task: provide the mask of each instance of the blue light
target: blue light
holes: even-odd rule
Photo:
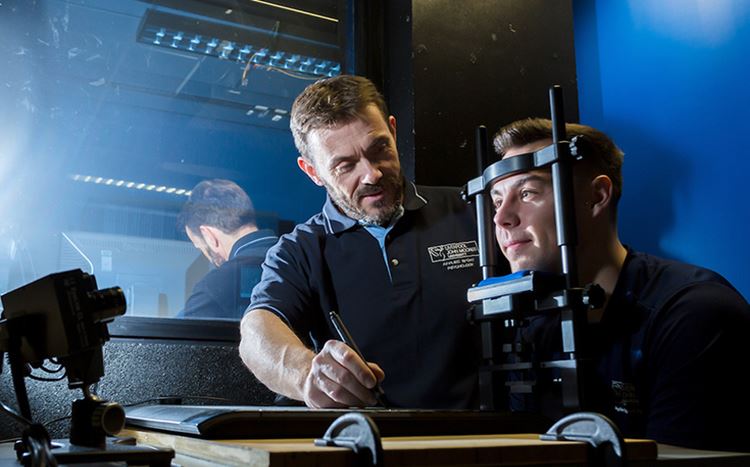
[[[230,55],[235,48],[234,43],[230,42],[228,42],[222,47],[222,51],[219,57],[219,58],[224,59],[228,59]]]
[[[153,44],[157,45],[161,45],[161,39],[165,37],[166,33],[164,28],[161,28],[155,35],[155,40],[154,38]]]
[[[178,48],[183,38],[183,36],[182,32],[178,32],[177,34],[173,36],[173,38],[171,46],[173,48]]]
[[[212,56],[224,60],[231,60],[245,64],[249,62],[256,65],[309,75],[324,77],[332,77],[341,74],[341,63],[287,52],[279,50],[271,50],[267,48],[257,49],[250,44],[239,44],[235,42],[214,37],[206,40],[205,47],[201,48],[203,41],[202,35],[194,34],[190,40],[184,40],[187,33],[166,28],[151,27],[144,31],[140,40],[144,42],[159,46]]]
[[[201,36],[200,35],[196,35],[193,39],[190,40],[190,44],[188,47],[188,51],[194,51],[196,46],[200,45],[201,40]]]

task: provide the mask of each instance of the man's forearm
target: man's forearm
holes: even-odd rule
[[[277,316],[271,312],[263,309],[258,309],[247,313],[241,322],[241,332],[240,355],[245,365],[252,371],[256,378],[273,391],[296,400],[304,400],[304,384],[310,369],[314,353],[308,349],[290,328]]]

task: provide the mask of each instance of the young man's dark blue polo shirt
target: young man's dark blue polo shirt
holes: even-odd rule
[[[378,363],[385,371],[384,390],[390,403],[396,407],[467,408],[475,403],[480,340],[477,329],[467,322],[467,288],[480,279],[474,214],[454,188],[417,187],[406,182],[403,214],[385,238],[385,258],[377,239],[356,221],[340,213],[329,198],[322,211],[284,236],[269,252],[263,267],[262,280],[254,290],[250,310],[261,308],[277,313],[303,339],[319,350],[328,339],[336,338],[327,316],[330,310],[337,310],[367,360]]]
[[[750,388],[750,308],[746,300],[719,274],[696,266],[660,258],[628,249],[627,257],[600,323],[591,325],[586,338],[593,361],[585,389],[589,397],[589,410],[603,413],[616,422],[626,437],[653,439],[662,443],[707,449],[746,450],[750,448],[750,405],[747,401]],[[543,360],[554,358],[555,350],[561,348],[559,321],[541,317],[534,320],[527,333]],[[539,380],[538,409],[555,419],[560,414],[559,391],[546,375]]]
[[[252,289],[259,282],[261,275],[261,265],[269,248],[279,241],[273,231],[264,229],[247,234],[235,242],[229,254],[229,259],[217,268],[210,271],[195,285],[183,309],[177,316],[183,318],[218,318],[240,320],[249,305]]]

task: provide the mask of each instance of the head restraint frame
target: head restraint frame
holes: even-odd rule
[[[534,152],[522,154],[500,160],[487,167],[480,176],[469,181],[467,185],[467,195],[474,196],[483,191],[490,188],[493,184],[501,179],[518,173],[522,173],[546,167],[558,161],[554,143]],[[569,141],[562,141],[558,143],[560,157],[565,157],[567,150],[575,161],[582,159],[580,146],[583,136],[577,135]]]

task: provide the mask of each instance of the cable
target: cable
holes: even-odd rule
[[[323,76],[309,76],[296,74],[283,69],[278,67],[267,65],[259,65],[265,67],[271,71],[276,71],[291,77],[302,80],[316,81],[325,77]]]
[[[254,58],[264,49],[269,50],[274,38],[270,38],[267,47],[262,48],[248,57],[242,73],[241,82],[241,86],[247,86],[248,84],[251,67],[255,67],[267,70],[268,71],[276,71],[296,79],[311,81],[316,81],[326,76],[311,76],[304,74],[291,72],[285,69],[273,65],[253,63]],[[280,21],[277,21],[271,33],[275,36],[277,35],[280,27]]]
[[[324,76],[312,76],[295,73],[273,65],[252,63],[252,59],[259,53],[255,52],[248,60],[246,65],[243,70],[241,81],[243,86],[247,86],[249,73],[251,66],[267,70],[268,71],[276,71],[291,77],[302,80],[315,81],[326,77]]]
[[[28,420],[32,419],[29,401],[23,372],[25,371],[26,367],[18,353],[14,351],[8,353],[11,370],[13,385],[16,395],[20,412],[23,417]],[[12,349],[21,348],[16,341],[11,346]],[[14,334],[11,334],[11,338],[15,340]]]
[[[16,422],[21,424],[27,427],[32,425],[32,422],[28,419],[19,414],[13,409],[5,404],[0,400],[0,412],[6,413],[6,414],[11,416]]]
[[[28,375],[29,378],[34,380],[39,381],[53,382],[62,380],[66,377],[66,373],[63,373],[63,374],[57,377],[53,378],[48,378],[37,376],[33,374]]]
[[[45,372],[52,374],[54,374],[58,373],[64,369],[63,365],[58,363],[58,367],[55,369],[48,368],[43,364],[39,366],[39,370],[40,369]]]
[[[67,416],[59,417],[57,418],[43,423],[43,426],[46,428],[53,424],[58,423],[62,421],[67,420],[72,418],[72,415],[65,415]]]

